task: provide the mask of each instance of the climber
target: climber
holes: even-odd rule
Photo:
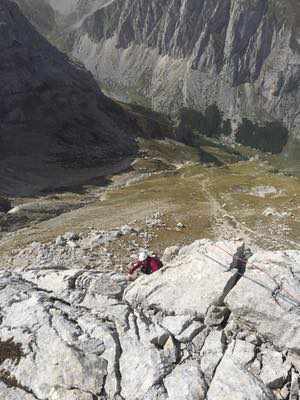
[[[163,265],[161,261],[158,257],[149,256],[148,252],[146,250],[142,250],[139,254],[138,261],[134,262],[131,266],[129,270],[129,276],[132,277],[135,272],[139,270],[143,273],[148,275],[153,273],[159,270]]]

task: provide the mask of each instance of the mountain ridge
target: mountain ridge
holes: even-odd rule
[[[289,137],[297,138],[300,134],[299,106],[300,56],[299,32],[300,22],[300,5],[292,0],[281,2],[274,0],[253,1],[239,0],[167,1],[162,4],[156,0],[123,1],[115,0],[109,3],[101,1],[94,3],[94,10],[84,11],[85,0],[77,3],[78,17],[75,23],[65,27],[62,33],[54,36],[54,40],[74,57],[80,59],[93,74],[105,91],[112,96],[125,101],[141,103],[168,114],[173,114],[183,107],[203,112],[215,103],[226,119],[230,120],[232,132],[236,133],[240,127],[244,127],[243,118],[253,123],[250,134],[255,136],[259,130],[257,124],[267,129],[269,123],[275,121],[289,131]]]
[[[92,167],[102,164],[108,159],[112,161],[133,154],[136,148],[135,144],[136,126],[122,108],[103,95],[91,74],[80,64],[69,60],[67,56],[48,43],[45,38],[36,31],[19,10],[16,4],[7,0],[0,0],[0,7],[0,48],[2,56],[0,85],[1,153],[0,169],[2,177],[0,187],[1,192],[20,191],[47,187],[47,184],[67,180],[72,169]]]

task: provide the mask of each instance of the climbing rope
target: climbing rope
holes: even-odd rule
[[[294,307],[300,307],[300,301],[299,301],[292,297],[284,295],[277,287],[274,289],[267,286],[263,283],[248,276],[244,273],[237,271],[236,274],[244,278],[261,287],[269,292],[274,299],[280,298],[284,301],[285,301]],[[225,272],[228,272],[228,267],[224,264],[210,255],[203,253],[200,254],[209,259],[217,264],[225,270]]]
[[[263,273],[271,280],[272,280],[278,289],[279,290],[274,289],[273,292],[275,292],[275,296],[278,296],[278,293],[283,292],[284,292],[292,299],[297,303],[300,304],[300,298],[298,298],[288,290],[283,288],[282,281],[279,285],[278,283],[273,276],[264,269],[262,268],[258,265],[254,263],[248,265],[248,268],[256,269]],[[228,251],[224,249],[220,246],[216,244],[215,247],[219,248],[220,250],[234,258],[244,263],[246,260],[238,256],[232,254]]]

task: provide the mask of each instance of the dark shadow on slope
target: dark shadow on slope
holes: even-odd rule
[[[200,148],[198,151],[199,155],[200,162],[204,164],[211,164],[215,166],[220,167],[224,165],[224,163],[217,158],[217,157],[212,154],[211,154]]]
[[[16,3],[6,0],[0,0],[0,48],[2,59],[1,65],[0,104],[0,191],[9,195],[26,195],[50,188],[77,184],[81,179],[76,180],[76,174],[80,176],[83,169],[90,168],[97,168],[117,160],[136,155],[138,150],[135,140],[139,133],[137,126],[124,109],[103,95],[92,75],[79,64],[71,60],[48,42],[41,34],[37,32],[20,11]]]
[[[79,183],[74,185],[66,186],[52,187],[54,188],[46,189],[42,190],[39,194],[34,196],[34,198],[39,198],[42,196],[48,196],[52,194],[56,195],[66,193],[66,192],[75,194],[79,194],[83,195],[88,193],[89,189],[89,186],[91,186],[99,188],[104,188],[108,186],[112,183],[112,180],[108,177],[99,176],[99,177],[96,176],[83,182],[79,184]]]

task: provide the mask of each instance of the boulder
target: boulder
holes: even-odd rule
[[[63,247],[65,246],[67,242],[65,238],[61,235],[57,237],[55,241],[55,245],[57,246],[61,246]]]
[[[260,373],[260,377],[265,384],[269,387],[273,389],[281,388],[286,380],[288,376],[289,372],[291,368],[291,362],[284,360],[283,356],[280,352],[267,348],[262,351],[262,368]]]
[[[177,256],[180,249],[180,246],[173,246],[166,248],[163,255],[162,260],[163,264],[167,264],[169,263]]]
[[[79,234],[74,232],[68,232],[64,234],[63,237],[66,241],[78,241],[80,238]]]
[[[248,356],[245,357],[243,353],[235,349],[235,343],[232,343],[227,350],[222,360],[218,366],[214,375],[207,394],[207,400],[276,400],[273,394],[269,389],[264,386],[262,382],[258,379],[245,368],[246,364],[245,361],[249,362],[250,360]]]
[[[207,337],[204,345],[200,353],[200,363],[201,369],[207,381],[211,381],[214,374],[216,368],[223,356],[224,348],[222,341],[222,335],[223,335],[222,331],[212,331]]]
[[[206,392],[206,385],[202,375],[202,373],[198,363],[192,360],[176,367],[172,372],[172,373],[165,378],[164,382],[169,398],[173,400],[204,400]]]
[[[124,235],[129,235],[133,233],[136,233],[135,229],[128,225],[125,225],[121,227],[120,230],[121,234]]]

